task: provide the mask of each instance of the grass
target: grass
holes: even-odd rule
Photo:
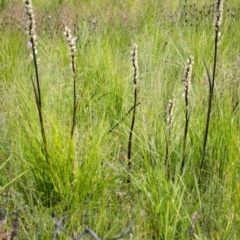
[[[239,98],[238,93],[239,59],[238,44],[240,36],[237,30],[240,14],[239,3],[233,0],[225,2],[218,54],[214,94],[204,160],[204,168],[199,186],[199,168],[201,163],[208,105],[208,78],[204,62],[211,73],[213,68],[214,38],[213,18],[209,3],[199,0],[197,6],[171,1],[162,2],[152,1],[102,1],[95,4],[90,1],[83,1],[78,4],[74,1],[33,2],[36,21],[39,75],[42,97],[42,113],[47,141],[47,162],[32,82],[35,76],[30,50],[26,45],[29,38],[25,32],[24,5],[16,2],[4,4],[0,13],[1,51],[0,58],[0,209],[5,211],[8,218],[2,229],[10,235],[17,229],[17,239],[53,239],[54,229],[54,215],[58,219],[67,216],[62,226],[68,233],[75,236],[89,229],[93,230],[100,239],[109,239],[121,235],[130,225],[132,233],[127,232],[125,239],[161,239],[239,239],[240,184],[239,161]],[[78,102],[73,135],[73,79],[68,46],[63,33],[65,24],[71,28],[73,36],[79,37],[76,43],[76,98]],[[138,45],[139,79],[137,97],[141,104],[136,107],[134,128],[130,128],[133,112],[127,113],[133,106],[133,78],[131,51],[134,44]],[[193,74],[191,81],[191,90],[188,101],[191,110],[186,135],[186,107],[182,79],[187,60],[190,55],[194,56]],[[168,127],[168,105],[170,99],[174,103],[172,123]],[[58,239],[72,239],[63,232],[59,232]],[[130,130],[132,134],[130,160],[128,147]],[[194,229],[192,217],[198,211]],[[181,170],[183,156],[185,165]],[[166,166],[166,144],[168,153]],[[65,22],[60,19],[63,13]]]

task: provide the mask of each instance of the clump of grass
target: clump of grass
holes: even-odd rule
[[[37,107],[43,145],[43,150],[36,147],[37,138],[31,139],[31,149],[26,150],[28,157],[27,161],[30,167],[36,182],[36,187],[38,190],[43,202],[48,206],[52,206],[61,200],[61,196],[69,194],[67,187],[72,188],[71,183],[73,174],[72,167],[75,168],[75,161],[73,166],[73,160],[74,150],[71,143],[67,142],[64,148],[59,145],[59,135],[52,137],[50,133],[54,134],[57,132],[50,128],[49,127],[48,142],[47,140],[45,127],[43,114],[42,93],[37,54],[37,48],[35,18],[33,11],[32,0],[26,0],[25,5],[26,13],[28,17],[28,33],[29,39],[28,46],[32,51],[32,57],[35,73],[35,82],[32,77],[32,83],[34,92],[35,100]],[[74,130],[76,123],[77,97],[76,92],[76,39],[72,37],[70,30],[66,27],[65,32],[70,51],[72,74],[73,72],[73,111],[71,133],[71,138],[73,138]],[[36,151],[34,156],[32,153],[33,149]],[[67,165],[63,170],[63,164]],[[69,177],[65,180],[64,175]],[[66,151],[66,146],[70,147]],[[57,163],[55,158],[59,161]],[[23,130],[27,132],[27,129]],[[44,158],[40,157],[43,155]]]

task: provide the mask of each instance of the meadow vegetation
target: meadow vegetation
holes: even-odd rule
[[[0,5],[0,225],[0,239],[198,239],[240,239],[240,169],[239,165],[240,125],[239,92],[240,62],[239,33],[240,15],[240,4],[238,0],[225,0],[221,24],[216,32],[216,4],[223,1],[187,1],[125,0],[121,1],[103,0],[96,1],[84,0],[32,1],[36,27],[33,38],[25,8],[27,1],[1,0]],[[207,116],[209,116],[209,127],[206,132]],[[209,96],[212,101],[209,111]]]

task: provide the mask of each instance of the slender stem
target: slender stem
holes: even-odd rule
[[[130,130],[128,145],[128,167],[130,171],[132,166],[131,160],[131,156],[132,142],[133,131],[135,122],[136,109],[137,99],[137,87],[135,87],[134,92],[134,105],[132,119]]]
[[[77,76],[76,71],[76,43],[77,39],[76,37],[72,37],[71,31],[66,25],[64,33],[65,34],[69,49],[70,53],[70,60],[72,69],[73,77],[73,111],[72,117],[71,136],[71,140],[73,137],[74,131],[76,124],[76,114],[78,103],[77,99],[76,84],[76,80]]]
[[[76,124],[76,115],[78,103],[76,89],[76,67],[75,62],[76,58],[75,54],[76,50],[76,45],[75,39],[71,37],[69,44],[69,46],[71,54],[71,62],[73,77],[73,109],[72,120],[71,135],[71,139],[73,139],[74,131]],[[76,165],[76,161],[73,161],[73,175],[75,175],[76,171],[75,173]]]
[[[210,121],[212,109],[212,105],[214,93],[215,82],[216,74],[217,62],[218,52],[218,48],[220,32],[220,27],[222,22],[223,14],[223,0],[216,0],[215,7],[215,29],[214,48],[214,55],[213,66],[212,79],[210,76],[208,69],[205,63],[206,70],[207,70],[209,85],[209,99],[207,116],[205,132],[204,139],[202,154],[202,157],[200,167],[200,172],[198,181],[200,185],[201,177],[201,171],[203,170],[204,166],[204,161],[206,153],[206,149],[208,137]]]
[[[34,67],[35,71],[36,83],[37,86],[35,88],[35,85],[33,81],[32,82],[34,90],[35,98],[38,111],[39,121],[40,121],[41,133],[44,146],[45,156],[47,163],[48,161],[48,155],[47,146],[47,142],[44,125],[42,110],[42,102],[41,91],[39,75],[37,59],[36,52],[36,48],[34,39],[31,36],[30,41],[32,45],[32,50]]]
[[[169,151],[169,141],[170,133],[169,135],[170,130],[169,132],[164,134],[166,135],[165,138],[166,142],[165,151],[165,159],[164,164],[167,170],[168,170],[168,165]]]
[[[35,84],[32,78],[32,83],[35,96],[35,99],[38,111],[39,120],[40,122],[41,132],[44,148],[46,161],[48,162],[47,142],[44,125],[42,110],[42,102],[41,91],[39,75],[37,57],[37,46],[35,28],[35,19],[32,7],[32,2],[27,0],[25,2],[25,7],[26,13],[29,19],[28,27],[28,31],[29,39],[31,47],[35,72],[35,77],[36,79]]]
[[[171,170],[169,162],[169,150],[171,146],[171,131],[170,126],[168,126],[169,130],[168,128],[166,132],[165,130],[165,139],[166,143],[165,148],[165,155],[164,164],[166,171],[167,175],[169,178],[170,180],[171,174]]]
[[[165,140],[166,141],[165,152],[165,159],[164,164],[166,168],[167,173],[169,169],[169,149],[171,142],[171,132],[173,120],[173,110],[174,104],[173,100],[169,100],[168,103],[167,109],[166,122]]]
[[[73,110],[72,123],[71,134],[71,138],[73,137],[74,131],[76,124],[76,114],[78,102],[77,103],[76,87],[76,70],[74,66],[73,67],[72,69],[74,74],[73,79]]]
[[[212,109],[212,105],[214,92],[215,82],[216,75],[217,59],[218,50],[219,32],[219,28],[216,28],[215,34],[214,49],[214,57],[213,68],[212,79],[210,76],[208,69],[206,68],[207,69],[209,84],[209,94],[208,109],[206,123],[204,138],[203,148],[202,153],[202,157],[200,167],[200,172],[203,168],[206,153],[206,149],[208,137],[210,121]]]
[[[183,145],[182,161],[181,168],[181,172],[182,174],[185,165],[186,157],[186,145],[188,132],[188,128],[189,124],[190,116],[188,108],[188,98],[186,101],[187,105],[186,103],[185,116],[185,126],[184,130]]]
[[[128,145],[128,155],[127,153],[128,161],[128,169],[131,170],[132,166],[131,158],[132,148],[132,140],[133,132],[135,121],[136,111],[137,101],[138,87],[137,89],[138,81],[138,70],[137,53],[137,47],[138,46],[134,45],[132,53],[132,60],[133,74],[134,92],[134,97],[133,112],[131,124],[129,136]],[[127,181],[130,182],[130,180]]]
[[[190,118],[190,112],[189,108],[190,108],[189,100],[190,94],[192,73],[193,71],[194,58],[195,57],[191,56],[190,57],[188,60],[187,66],[186,66],[183,79],[184,87],[185,108],[185,123],[183,139],[183,145],[182,158],[181,168],[180,170],[182,174],[185,166],[186,156],[186,149],[188,130]]]

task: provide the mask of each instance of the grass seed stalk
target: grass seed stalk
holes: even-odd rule
[[[218,50],[219,43],[219,39],[221,34],[220,31],[220,27],[222,23],[223,15],[223,6],[224,0],[216,0],[215,5],[215,13],[214,28],[215,32],[214,43],[214,53],[213,66],[212,75],[211,77],[210,72],[205,62],[204,62],[207,73],[209,88],[209,93],[208,106],[206,124],[205,129],[204,140],[202,150],[202,155],[200,165],[199,184],[201,180],[201,171],[204,170],[204,164],[206,153],[207,143],[209,131],[210,121],[211,116],[212,108],[214,93],[215,84],[217,68]]]

